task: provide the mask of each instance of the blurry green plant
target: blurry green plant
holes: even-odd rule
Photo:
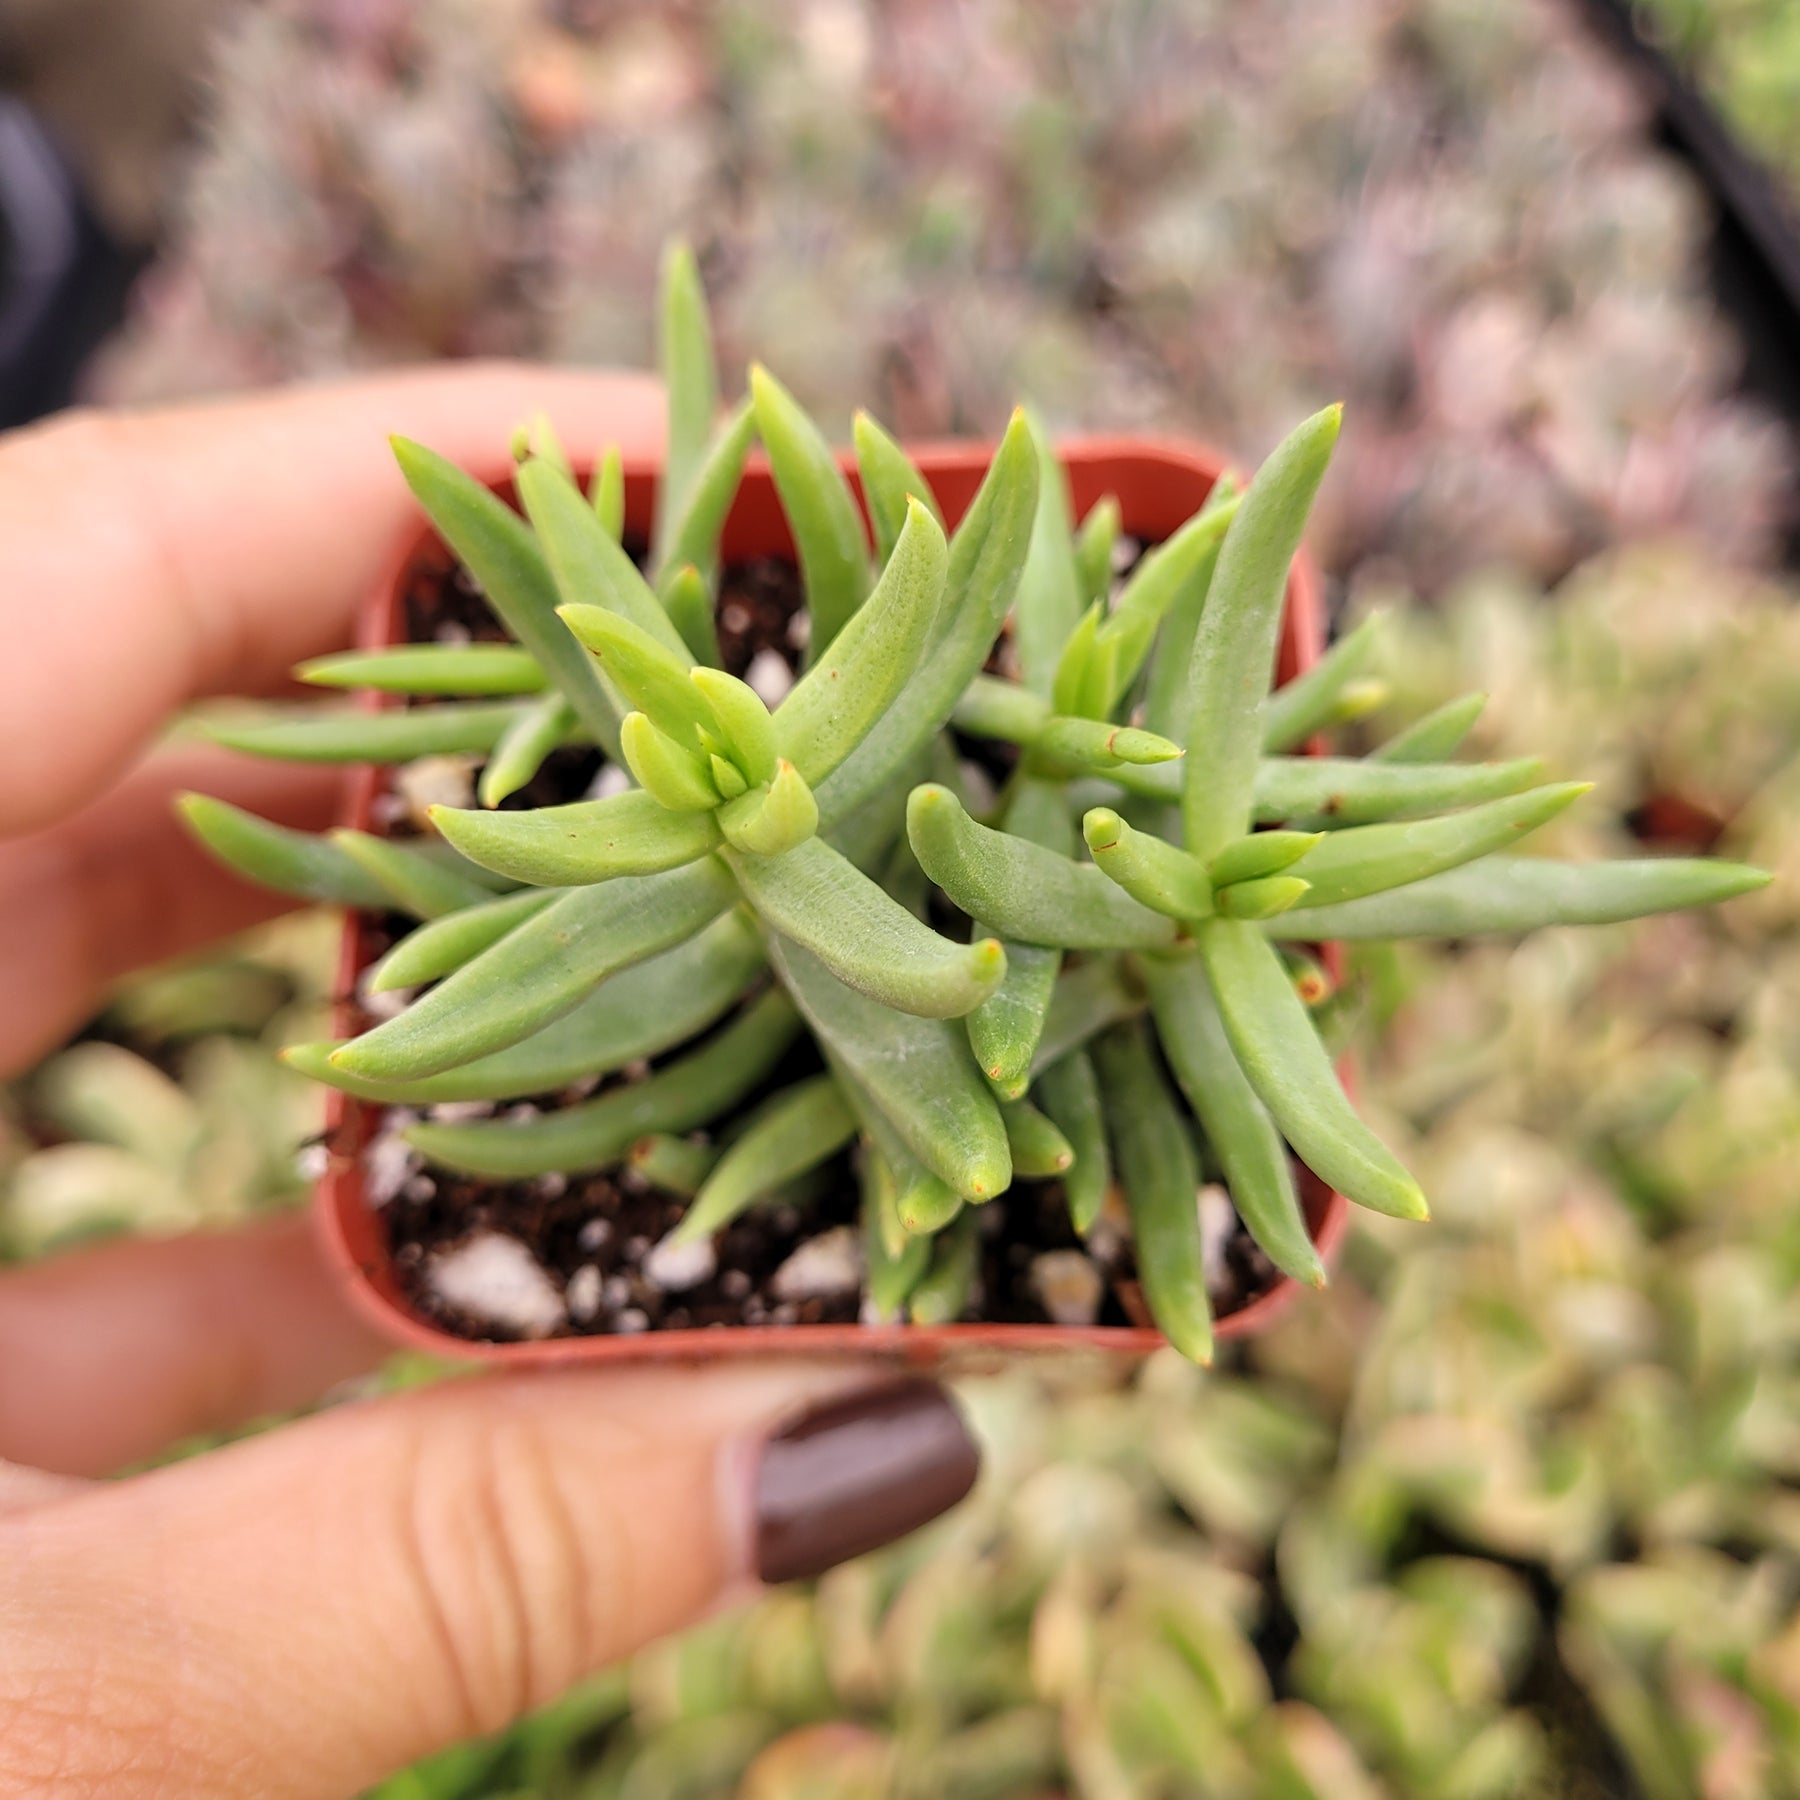
[[[501,1180],[613,1167],[646,1138],[706,1132],[717,1159],[660,1153],[692,1167],[675,1247],[700,1241],[861,1137],[865,1262],[874,1316],[957,1317],[974,1301],[966,1212],[1022,1178],[1064,1176],[1077,1230],[1100,1228],[1116,1166],[1149,1310],[1173,1344],[1200,1362],[1213,1350],[1198,1186],[1216,1167],[1244,1223],[1278,1269],[1321,1286],[1288,1151],[1357,1204],[1407,1220],[1427,1216],[1421,1188],[1350,1107],[1279,942],[1390,940],[1615,920],[1723,899],[1767,881],[1743,865],[1671,859],[1582,864],[1496,856],[1569,806],[1581,784],[1539,785],[1536,759],[1465,766],[1447,761],[1474,713],[1453,703],[1358,760],[1290,754],[1323,727],[1369,707],[1366,627],[1287,687],[1268,695],[1291,560],[1339,430],[1334,408],[1298,427],[1241,494],[1226,486],[1110,593],[1111,508],[1072,535],[1060,469],[1023,414],[1016,415],[965,518],[947,541],[927,484],[893,440],[862,416],[857,455],[879,551],[874,573],[855,499],[816,426],[766,371],[716,430],[717,368],[695,265],[675,250],[661,307],[671,440],[647,578],[620,543],[622,488],[610,453],[585,496],[545,422],[520,434],[516,482],[525,517],[421,445],[396,446],[408,481],[519,647],[403,646],[308,666],[318,683],[374,686],[434,703],[372,714],[290,709],[209,727],[222,743],[252,753],[332,762],[486,753],[480,808],[430,807],[435,842],[293,834],[199,795],[182,803],[190,825],[232,867],[295,895],[409,912],[423,922],[370,972],[371,990],[426,989],[359,1038],[290,1052],[303,1070],[366,1098],[425,1110],[403,1139],[433,1164]],[[795,540],[806,604],[808,666],[775,710],[710,660],[719,534],[753,434],[763,442]],[[607,797],[526,811],[494,811],[569,737],[595,743],[637,783]],[[1016,747],[1014,771],[990,808],[922,775],[947,725]],[[680,1050],[651,1074],[524,1120],[432,1117],[433,1107],[532,1094]],[[924,922],[900,850],[975,927],[966,944]],[[802,1028],[809,1028],[826,1072],[762,1095]],[[1018,678],[981,673],[1009,615]],[[1074,855],[1077,814],[1091,862]]]

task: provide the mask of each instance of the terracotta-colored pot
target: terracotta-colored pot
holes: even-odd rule
[[[333,1091],[327,1115],[331,1160],[318,1191],[318,1214],[329,1253],[355,1302],[388,1336],[433,1353],[516,1363],[547,1363],[596,1358],[635,1361],[707,1359],[751,1353],[871,1352],[931,1363],[961,1353],[1086,1348],[1145,1354],[1164,1341],[1154,1329],[983,1324],[872,1327],[859,1324],[688,1329],[483,1343],[453,1335],[411,1310],[394,1276],[378,1217],[365,1198],[360,1156],[382,1109]],[[1094,438],[1072,441],[1063,451],[1078,517],[1106,493],[1118,496],[1124,532],[1153,542],[1168,536],[1198,508],[1227,463],[1213,452],[1187,443],[1127,438]],[[791,540],[765,461],[752,459],[722,539],[726,562],[792,554]],[[1277,674],[1285,681],[1314,663],[1323,644],[1323,612],[1317,572],[1303,556],[1291,572]],[[401,601],[417,572],[446,567],[449,552],[428,528],[403,553],[365,611],[360,636],[365,645],[392,644],[401,628]],[[973,497],[990,459],[989,447],[956,443],[910,447],[953,526]],[[1345,1228],[1345,1201],[1307,1174],[1302,1192],[1309,1227],[1323,1255],[1331,1256]],[[1297,1284],[1286,1278],[1217,1324],[1222,1339],[1255,1333],[1292,1300]],[[648,463],[626,469],[627,536],[647,538],[657,470]],[[338,991],[346,997],[373,956],[362,919],[347,919]],[[368,830],[380,772],[364,769],[353,786],[348,823]],[[508,492],[504,473],[482,469],[500,492]],[[347,1012],[336,1023],[340,1034],[354,1028]]]

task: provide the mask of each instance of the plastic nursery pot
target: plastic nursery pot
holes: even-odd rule
[[[327,1113],[328,1165],[316,1197],[327,1250],[354,1302],[383,1332],[402,1343],[437,1354],[513,1363],[698,1360],[754,1354],[857,1352],[931,1362],[1008,1353],[1083,1348],[1143,1355],[1165,1341],[1154,1328],[971,1323],[935,1326],[843,1324],[730,1326],[485,1342],[455,1335],[413,1310],[395,1274],[378,1211],[367,1201],[361,1158],[383,1109],[333,1090]],[[1167,537],[1196,510],[1228,463],[1210,451],[1188,443],[1126,438],[1093,438],[1071,441],[1063,450],[1077,518],[1106,493],[1118,497],[1124,532],[1153,543]],[[794,553],[766,461],[752,458],[728,521],[722,547],[725,563]],[[450,555],[434,533],[422,529],[365,608],[360,637],[365,648],[394,643],[403,627],[402,599],[417,576],[447,567]],[[1317,572],[1303,555],[1291,572],[1276,676],[1284,682],[1313,664],[1323,647],[1323,609]],[[972,499],[990,460],[990,446],[954,443],[909,447],[953,527]],[[1309,1230],[1328,1261],[1344,1231],[1348,1204],[1302,1169],[1302,1193]],[[352,913],[347,920],[339,976],[339,1035],[354,1029],[347,999],[375,952],[367,921]],[[1244,1337],[1263,1329],[1293,1298],[1297,1283],[1280,1276],[1272,1287],[1216,1322],[1220,1338]],[[647,539],[657,469],[643,463],[626,469],[626,538]],[[369,830],[382,772],[364,768],[352,784],[347,823]],[[500,492],[508,492],[504,472],[483,469]]]

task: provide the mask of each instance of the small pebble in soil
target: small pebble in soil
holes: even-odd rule
[[[1089,1327],[1097,1321],[1106,1290],[1105,1276],[1087,1254],[1072,1249],[1042,1253],[1032,1261],[1029,1280],[1032,1290],[1053,1322],[1065,1326]]]
[[[578,1326],[586,1324],[596,1317],[600,1308],[602,1296],[602,1277],[596,1265],[586,1264],[575,1270],[568,1280],[565,1297],[570,1321]]]
[[[776,1299],[784,1303],[837,1297],[860,1292],[863,1275],[863,1260],[859,1235],[849,1226],[837,1226],[803,1243],[777,1268],[769,1287]],[[784,1307],[778,1306],[773,1314],[779,1323]]]
[[[613,1234],[613,1224],[608,1218],[596,1216],[580,1226],[577,1239],[579,1247],[584,1251],[591,1252],[604,1247]]]
[[[435,1253],[426,1263],[425,1280],[428,1290],[445,1304],[522,1337],[542,1337],[562,1326],[568,1314],[564,1297],[523,1242],[501,1233],[489,1231],[475,1234],[456,1247]]]
[[[746,672],[745,681],[765,704],[772,709],[778,706],[793,686],[793,673],[785,659],[775,650],[764,648],[753,657]]]
[[[401,1193],[420,1165],[418,1154],[400,1135],[401,1126],[395,1122],[395,1115],[390,1114],[385,1128],[371,1141],[364,1154],[366,1192],[370,1204],[377,1207],[385,1206]]]
[[[606,763],[601,768],[587,788],[584,797],[595,800],[612,798],[629,790],[631,786],[631,779],[627,770],[618,764]]]
[[[717,1254],[714,1241],[710,1237],[687,1243],[678,1243],[667,1237],[655,1245],[642,1260],[642,1270],[645,1280],[653,1287],[664,1293],[685,1292],[711,1279],[717,1268]]]
[[[426,756],[400,766],[394,773],[394,791],[404,803],[407,815],[421,832],[435,831],[429,816],[430,806],[441,805],[458,809],[472,808],[476,804],[475,781],[478,759],[468,755],[439,754]]]
[[[1227,1281],[1227,1250],[1237,1226],[1236,1214],[1226,1190],[1217,1184],[1209,1183],[1199,1189],[1197,1200],[1199,1216],[1204,1277],[1210,1291],[1219,1291]]]
[[[492,1117],[494,1109],[493,1102],[486,1100],[472,1099],[468,1100],[440,1102],[429,1108],[429,1115],[432,1121],[438,1123],[460,1123]]]

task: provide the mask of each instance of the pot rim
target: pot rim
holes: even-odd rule
[[[365,1200],[361,1155],[384,1108],[332,1088],[328,1090],[324,1139],[330,1161],[315,1190],[314,1218],[329,1262],[357,1310],[384,1335],[404,1346],[442,1356],[482,1362],[547,1365],[589,1360],[657,1363],[708,1360],[741,1355],[852,1354],[925,1363],[991,1353],[1087,1350],[1142,1357],[1167,1343],[1156,1328],[972,1323],[937,1325],[729,1325],[511,1340],[477,1340],[455,1335],[412,1310],[397,1285],[379,1230],[378,1211]],[[1130,532],[1133,499],[1119,473],[1158,483],[1186,517],[1206,489],[1237,466],[1201,443],[1165,435],[1103,434],[1070,437],[1056,446],[1075,491],[1077,517],[1103,493],[1117,493]],[[1324,647],[1323,595],[1319,573],[1303,548],[1290,569],[1278,664],[1284,681],[1313,665]],[[361,612],[357,643],[366,649],[394,643],[400,597],[416,565],[448,556],[435,530],[423,522],[400,546]],[[906,446],[921,470],[938,488],[947,480],[971,493],[991,459],[991,441],[939,440]],[[766,455],[752,455],[724,535],[738,557],[766,553],[743,545],[747,513],[756,513],[765,537],[774,499]],[[1255,1335],[1290,1305],[1303,1285],[1284,1274],[1248,1304],[1215,1320],[1215,1338],[1223,1341]],[[333,1031],[350,1030],[349,1002],[367,962],[360,914],[347,911],[334,993]],[[1348,1202],[1314,1179],[1308,1208],[1315,1244],[1329,1265],[1348,1225]],[[646,519],[661,459],[633,458],[625,466],[628,522]],[[345,823],[366,831],[381,783],[381,770],[364,764],[348,784]],[[511,462],[497,459],[470,471],[500,491],[509,487]],[[839,461],[861,496],[854,460],[845,452]],[[1337,945],[1325,945],[1324,957],[1335,975],[1341,957]],[[1173,518],[1138,529],[1174,529]],[[958,494],[945,507],[954,519]]]

